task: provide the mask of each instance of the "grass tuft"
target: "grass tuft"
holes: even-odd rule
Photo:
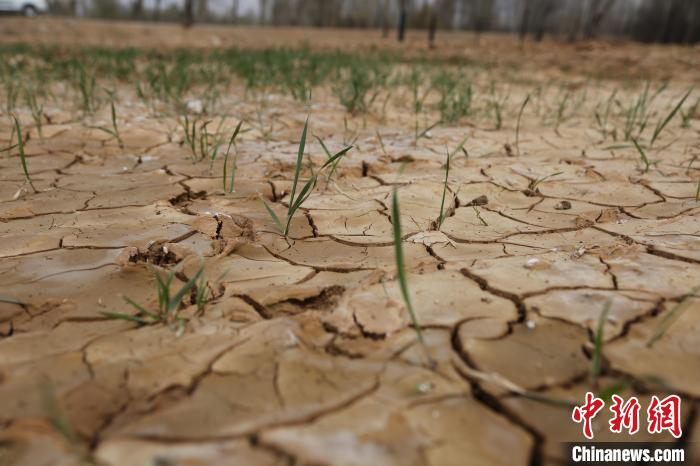
[[[102,312],[103,315],[111,319],[124,320],[142,325],[153,325],[161,323],[176,326],[181,333],[187,320],[177,315],[181,307],[184,297],[197,286],[197,292],[196,303],[199,311],[203,310],[203,306],[207,300],[205,293],[206,287],[203,280],[204,265],[202,264],[195,274],[177,292],[173,293],[173,281],[176,271],[170,270],[164,279],[157,270],[153,269],[156,285],[156,290],[158,298],[158,308],[154,311],[149,310],[127,297],[123,299],[138,311],[135,315],[116,312]]]
[[[450,163],[451,155],[448,149],[447,154],[445,168],[445,176],[442,196],[440,208],[440,212],[437,223],[437,230],[441,230],[440,229],[445,218],[447,213],[444,209],[446,195],[448,188],[448,180],[450,167]]]
[[[229,141],[227,149],[224,158],[223,170],[223,174],[222,178],[224,193],[227,189],[227,169],[229,156],[231,147],[235,144],[236,139],[241,130],[243,120],[241,120],[236,127]],[[232,163],[229,190],[228,192],[231,193],[234,191],[235,181],[235,176],[237,168],[237,157],[234,157]]]
[[[93,128],[100,130],[109,134],[116,139],[121,149],[125,147],[119,131],[118,122],[115,103],[115,91],[111,91],[107,90],[110,100],[111,128],[100,126],[93,126]]]
[[[591,382],[594,387],[597,386],[597,382],[601,372],[602,366],[602,355],[604,340],[604,326],[606,321],[612,304],[612,300],[608,300],[604,306],[603,310],[602,310],[597,323],[596,333],[594,339],[594,347],[592,356],[591,373],[590,371]]]
[[[18,143],[17,145],[22,166],[25,177],[25,182],[29,184],[34,193],[38,193],[38,191],[33,184],[33,183],[29,174],[26,158],[25,152],[24,139],[21,124],[15,114],[10,115],[14,121],[14,131],[16,132],[18,139]]]
[[[661,320],[658,326],[646,344],[647,347],[652,347],[657,341],[661,339],[672,325],[680,316],[690,302],[690,298],[697,297],[697,293],[700,292],[700,286],[697,286],[688,293],[682,296],[680,300]]]
[[[645,167],[643,172],[646,173],[648,172],[650,167],[652,163],[648,158],[646,153],[635,138],[632,138],[632,140],[636,149],[640,155],[641,160]]]
[[[693,90],[693,88],[690,88],[664,120],[660,120],[657,125],[655,129],[650,143],[651,148],[654,144],[654,143],[664,129],[670,122],[680,110],[682,106]]]
[[[405,265],[402,243],[402,232],[401,228],[398,192],[394,187],[392,195],[392,204],[391,217],[393,228],[393,235],[396,265],[397,269],[397,276],[402,296],[407,309],[410,315],[418,340],[421,345],[425,346],[421,327],[414,310],[410,295]]]
[[[528,192],[532,193],[536,193],[539,185],[545,181],[556,176],[563,174],[563,172],[557,172],[552,174],[541,177],[531,181],[531,182],[528,187]]]
[[[289,232],[290,226],[295,214],[312,193],[318,181],[318,177],[322,171],[328,167],[335,168],[340,159],[350,151],[353,146],[349,146],[331,156],[330,153],[328,158],[316,173],[313,174],[301,189],[297,196],[297,189],[301,172],[306,144],[309,121],[307,117],[302,133],[298,151],[292,188],[289,199],[286,217],[283,222],[265,200],[261,198],[268,212],[280,233],[287,237]]]
[[[521,120],[525,109],[530,100],[531,96],[532,95],[528,94],[522,104],[518,115],[515,134],[515,143],[517,156],[520,156],[519,140],[519,136],[521,124]]]

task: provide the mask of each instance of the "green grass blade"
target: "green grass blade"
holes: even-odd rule
[[[14,122],[14,127],[17,134],[18,140],[18,144],[17,144],[21,161],[21,163],[25,177],[25,179],[32,189],[34,193],[37,193],[38,191],[34,186],[28,171],[24,146],[24,141],[21,126],[19,121],[15,115],[11,115]]]
[[[224,158],[223,169],[222,180],[224,193],[227,189],[227,168],[229,155],[228,150],[225,154]]]
[[[331,154],[327,147],[322,139],[317,136],[316,137],[322,147],[328,158],[326,162],[322,165],[319,171],[324,169],[329,165],[333,165],[330,171],[326,177],[326,182],[330,181],[337,168],[338,163],[340,158],[353,148],[352,144],[334,155]]]
[[[187,293],[191,290],[199,278],[203,274],[204,268],[202,264],[198,270],[193,277],[191,277],[188,281],[173,297],[169,302],[168,309],[169,313],[172,313],[176,311],[180,305],[182,300]]]
[[[291,222],[296,212],[301,206],[308,198],[311,194],[315,186],[316,186],[317,178],[318,177],[314,176],[308,180],[300,192],[296,199],[294,204],[290,206],[289,213],[287,220],[286,226],[284,230],[284,235],[287,236],[291,225]]]
[[[540,184],[547,180],[559,175],[563,174],[563,172],[555,172],[557,173],[550,174],[535,180],[532,182],[529,188],[530,190],[535,191],[539,185]]]
[[[398,279],[402,295],[407,309],[409,313],[418,339],[421,344],[424,344],[422,329],[418,321],[412,305],[408,286],[403,253],[399,203],[397,189],[394,187],[392,198],[392,212],[391,217],[393,228],[393,233],[394,245]]]
[[[384,155],[384,156],[388,157],[388,156],[384,143],[383,139],[381,135],[378,130],[375,130],[382,152]]]
[[[448,185],[448,181],[450,166],[450,154],[448,150],[447,154],[445,176],[442,197],[441,201],[440,212],[438,220],[438,231],[440,228],[445,218],[444,207],[447,189]]]
[[[162,279],[159,272],[154,268],[152,272],[156,280],[156,285],[158,297],[159,309],[160,313],[164,313],[167,307],[167,303],[169,296],[169,284],[166,284]]]
[[[688,293],[684,295],[678,303],[663,317],[658,326],[647,343],[647,347],[650,347],[660,339],[661,339],[675,321],[679,318],[681,314],[688,305],[691,297],[695,297],[698,292],[700,292],[700,286],[697,286]]]
[[[519,136],[522,116],[525,109],[531,98],[530,94],[528,94],[525,99],[520,109],[517,120],[515,137],[516,139],[515,143],[516,147],[516,152],[519,157],[520,155],[519,140]]]
[[[647,173],[651,164],[645,152],[634,137],[632,139],[635,147],[640,155],[641,159],[645,166],[644,173]]]
[[[315,137],[318,141],[322,147],[328,158],[330,159],[332,156],[329,150],[322,139],[320,137],[316,136]]]
[[[469,138],[469,136],[466,136],[454,150],[450,153],[449,157],[450,159],[454,157],[459,151],[463,151],[466,155],[468,159],[468,153],[467,155],[465,148],[464,150],[464,146]]]
[[[419,133],[418,132],[415,139],[418,140],[424,137],[433,129],[438,126],[442,122],[439,120],[426,128]]]
[[[26,304],[19,300],[14,298],[0,295],[0,303],[14,304],[17,305],[24,307],[26,306]]]
[[[279,232],[286,235],[285,233],[285,229],[280,219],[274,211],[268,204],[262,196],[261,195],[261,199],[264,204],[265,207],[275,223],[277,228]]]
[[[241,120],[236,127],[228,143],[227,149],[225,154],[223,172],[223,188],[225,192],[227,188],[226,184],[227,178],[227,170],[228,160],[231,148],[234,144],[236,139],[242,128],[243,120]],[[231,181],[229,189],[229,192],[233,192],[234,186],[236,166],[235,159],[232,168]]]
[[[156,321],[160,320],[159,319],[159,316],[149,311],[139,304],[134,301],[128,297],[124,297],[124,300],[139,311],[139,313],[143,314]]]
[[[321,167],[320,170],[322,170],[328,166],[332,164],[334,164],[342,157],[348,153],[353,147],[352,145],[343,149],[329,158]]]
[[[206,277],[202,276],[199,281],[197,285],[196,300],[195,300],[198,312],[203,312],[205,306],[209,300],[206,295],[208,291],[206,285],[205,278]]]
[[[693,90],[691,87],[669,114],[663,122],[659,122],[653,134],[650,144],[651,147],[664,129],[670,122],[675,116],[681,108],[685,101],[689,96]]]
[[[601,371],[602,361],[602,356],[604,332],[604,326],[612,304],[612,300],[608,300],[605,305],[599,317],[594,340],[594,348],[592,357],[591,374],[591,380],[593,385],[595,386]]]
[[[57,402],[50,380],[46,379],[44,383],[41,387],[41,395],[42,407],[51,426],[64,440],[71,448],[79,448],[79,439],[77,435],[70,425],[64,413]]]
[[[288,218],[289,218],[291,214],[291,206],[293,205],[296,194],[297,185],[300,175],[307,136],[309,119],[307,117],[302,134],[299,146],[297,158],[296,162],[295,173],[291,192],[289,201]]]
[[[128,314],[115,312],[102,311],[99,313],[110,319],[115,320],[123,320],[135,323],[139,325],[148,325],[149,322],[136,316],[133,316]]]
[[[8,151],[10,151],[18,146],[19,145],[15,144],[4,148],[0,149],[0,153]]]

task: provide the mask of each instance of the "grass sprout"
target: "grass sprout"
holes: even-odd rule
[[[568,102],[571,96],[571,91],[568,89],[560,99],[557,108],[555,126],[555,131],[558,131],[559,126],[564,120]]]
[[[472,205],[472,207],[474,211],[477,218],[483,226],[489,226],[485,219],[482,216],[480,211],[476,205]]]
[[[520,156],[519,137],[521,124],[521,120],[525,109],[530,100],[531,96],[532,95],[528,94],[523,102],[521,106],[518,114],[515,135],[515,140],[516,152],[518,156]]]
[[[416,119],[414,133],[415,143],[422,138],[429,136],[430,131],[439,125],[442,122],[439,120],[422,130],[419,130],[419,125],[417,117]]]
[[[0,295],[0,303],[12,304],[17,305],[23,308],[27,307],[26,303],[23,302],[15,298],[7,296],[4,296]]]
[[[648,172],[650,167],[652,163],[648,158],[646,153],[635,138],[632,139],[632,140],[636,149],[638,152],[640,156],[641,160],[645,167],[643,172],[646,173]]]
[[[84,66],[79,66],[77,84],[81,99],[81,105],[84,112],[88,113],[92,113],[97,109],[96,86],[96,77],[94,72],[86,70]]]
[[[606,321],[612,304],[612,300],[608,300],[600,314],[598,319],[596,331],[594,338],[594,345],[592,357],[591,371],[590,373],[592,385],[597,387],[597,381],[600,375],[602,366],[602,353],[604,341],[604,326]]]
[[[700,292],[700,286],[697,286],[688,293],[682,296],[678,303],[662,318],[659,324],[647,343],[647,347],[651,347],[659,340],[663,337],[668,330],[678,319],[687,306],[689,305],[691,298],[698,297],[697,293]]]
[[[421,327],[414,310],[411,299],[407,277],[402,242],[402,234],[398,193],[397,188],[393,188],[391,217],[393,229],[393,235],[396,265],[397,269],[397,277],[403,299],[410,316],[417,337],[420,344],[425,348],[425,344]]]
[[[650,147],[654,146],[654,143],[664,129],[670,122],[680,110],[682,106],[693,90],[691,87],[686,93],[680,100],[677,104],[664,120],[660,120],[657,124],[650,142]]]
[[[296,161],[294,177],[288,203],[288,207],[286,217],[283,222],[265,200],[263,197],[262,200],[269,214],[275,223],[278,230],[287,238],[290,227],[295,214],[312,193],[317,183],[319,174],[326,168],[330,166],[334,166],[353,146],[349,146],[328,158],[316,173],[311,176],[301,189],[297,196],[297,190],[301,173],[308,131],[308,118],[305,123],[300,142]]]
[[[330,165],[331,168],[326,175],[326,183],[329,183],[333,175],[337,171],[337,166],[341,158],[336,158]],[[333,158],[333,156],[330,152],[322,139],[318,137],[316,138],[322,147],[329,160]]]
[[[24,139],[21,124],[19,120],[16,115],[12,114],[12,118],[14,122],[14,131],[17,135],[18,139],[17,145],[21,162],[22,167],[25,177],[25,182],[30,186],[34,193],[38,193],[38,191],[33,184],[33,183],[29,174],[26,157],[25,150]]]
[[[559,175],[563,174],[563,172],[558,172],[538,178],[532,181],[531,182],[528,187],[528,192],[532,193],[536,193],[540,184],[547,180]]]
[[[458,74],[446,70],[442,70],[432,79],[432,88],[436,90],[440,96],[437,104],[437,108],[440,114],[441,121],[450,123],[455,122],[471,113],[471,109],[473,97],[473,91],[471,81]]]
[[[152,325],[160,323],[177,326],[178,331],[182,331],[187,320],[177,315],[182,305],[182,300],[197,286],[197,303],[198,311],[206,302],[200,288],[206,288],[203,281],[198,282],[204,271],[203,264],[197,271],[176,293],[173,289],[173,282],[176,272],[172,269],[163,278],[157,270],[153,269],[158,299],[158,308],[153,311],[137,303],[129,297],[124,297],[124,300],[138,311],[135,315],[116,312],[102,312],[102,314],[111,319],[125,320],[142,325]]]
[[[31,115],[40,138],[43,138],[43,105],[40,105],[37,100],[36,92],[33,86],[27,86],[25,89],[26,100],[28,105],[30,109]]]
[[[385,146],[383,139],[378,129],[376,130],[375,130],[378,141],[383,154],[385,157],[389,157],[387,152]]]
[[[188,115],[184,115],[180,123],[184,131],[184,143],[190,149],[192,162],[197,163],[207,158],[210,159],[212,165],[217,156],[223,141],[220,136],[216,137],[213,143],[210,143],[210,134],[207,129],[212,120],[207,120],[200,123],[197,118],[190,121]],[[223,119],[219,126],[223,123]]]
[[[100,126],[94,126],[93,128],[100,130],[109,134],[116,139],[120,147],[123,148],[124,144],[119,131],[117,115],[115,101],[115,91],[107,91],[110,98],[110,108],[111,124],[111,128]]]
[[[222,179],[224,192],[226,192],[227,188],[227,173],[228,161],[231,148],[234,144],[237,137],[241,130],[243,120],[241,120],[236,127],[229,141],[227,149],[224,156],[223,173]],[[229,193],[233,192],[235,185],[235,176],[237,168],[237,158],[235,155],[232,163],[231,170],[231,174],[229,188]]]
[[[700,97],[695,99],[695,103],[691,106],[687,112],[683,112],[682,108],[680,111],[682,119],[682,128],[690,128],[690,123],[692,119],[697,118],[698,110],[700,106]]]
[[[59,405],[55,395],[53,386],[48,378],[45,378],[40,386],[40,397],[44,413],[49,424],[54,431],[60,436],[72,453],[80,459],[80,464],[87,466],[99,466],[91,451],[87,442],[79,436],[70,424],[63,410]]]
[[[444,209],[446,195],[448,188],[448,181],[450,166],[450,159],[451,157],[448,149],[447,154],[445,168],[445,176],[442,195],[441,203],[440,208],[440,213],[437,222],[437,230],[440,230],[441,227],[447,214]]]

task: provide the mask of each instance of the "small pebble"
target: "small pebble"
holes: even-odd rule
[[[528,260],[526,264],[526,268],[530,268],[534,267],[540,262],[539,259],[535,258],[532,258]]]
[[[418,393],[422,394],[426,394],[433,390],[434,386],[432,383],[428,382],[424,382],[418,384],[414,386],[414,390]]]
[[[566,200],[564,200],[556,204],[554,208],[557,210],[568,210],[572,208],[572,206],[570,202]]]

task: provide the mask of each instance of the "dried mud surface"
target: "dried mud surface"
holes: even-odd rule
[[[647,398],[663,385],[684,397],[685,438],[698,437],[696,409],[700,394],[700,299],[688,299],[686,311],[653,347],[646,345],[661,320],[700,280],[700,204],[695,197],[700,165],[688,166],[700,153],[698,119],[683,129],[675,119],[656,144],[658,164],[645,174],[634,148],[610,149],[611,139],[604,141],[586,102],[556,129],[528,110],[520,130],[519,155],[514,154],[514,118],[495,131],[488,116],[479,116],[462,125],[439,127],[415,143],[406,110],[390,107],[384,118],[372,114],[350,118],[344,132],[345,111],[331,98],[318,97],[311,111],[312,130],[337,150],[356,132],[355,149],[341,162],[335,182],[321,183],[294,221],[288,240],[278,234],[259,197],[264,196],[279,213],[285,208],[305,112],[289,97],[269,95],[274,132],[270,142],[255,127],[240,136],[236,192],[224,193],[221,185],[222,159],[192,165],[174,117],[150,117],[125,89],[121,109],[123,148],[103,132],[92,130],[59,104],[45,110],[54,116],[42,139],[30,131],[28,162],[38,193],[22,191],[23,177],[18,156],[0,158],[0,291],[24,304],[0,303],[0,464],[72,466],[88,458],[105,465],[235,464],[256,465],[555,465],[565,461],[559,442],[581,440],[580,426],[570,422],[570,407],[541,400],[568,400],[579,403],[590,386],[592,336],[606,301],[613,303],[604,328],[604,386],[628,380],[623,393]],[[178,268],[178,287],[196,272],[202,260],[213,299],[200,315],[192,304],[182,314],[191,318],[181,335],[164,325],[142,326],[105,318],[101,311],[135,312],[122,297],[153,306],[157,297],[149,264],[168,270]],[[392,187],[400,186],[404,247],[413,301],[434,366],[427,365],[403,304],[396,279],[390,208]],[[455,155],[449,178],[449,214],[439,233],[431,228],[440,210],[446,146],[454,149],[466,135],[469,158]],[[226,99],[234,115],[253,117],[257,105],[238,87]],[[686,87],[672,83],[654,105],[663,116]],[[70,443],[47,419],[48,404],[58,411],[75,436]],[[599,441],[620,439],[607,431],[603,414],[595,422]],[[319,144],[309,141],[308,154],[318,167],[325,158]],[[516,111],[527,90],[513,83],[511,100]],[[612,85],[605,82],[591,92],[591,101],[607,96]],[[0,146],[8,145],[11,128],[5,119],[0,125]],[[229,117],[221,129],[229,135],[238,120]],[[543,398],[517,395],[513,386]],[[531,189],[534,181],[558,173]],[[107,108],[97,116],[108,122]]]

